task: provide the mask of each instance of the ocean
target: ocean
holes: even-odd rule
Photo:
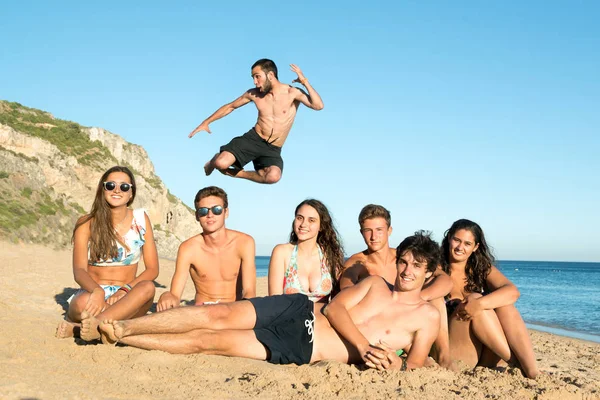
[[[521,261],[499,260],[496,265],[518,288],[521,295],[516,305],[526,323],[529,328],[556,334],[600,343],[600,263]],[[263,277],[268,275],[268,266],[270,257],[266,256],[256,256],[257,277]]]

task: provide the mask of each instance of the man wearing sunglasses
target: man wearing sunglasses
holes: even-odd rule
[[[211,304],[234,301],[255,296],[256,286],[255,245],[253,238],[246,234],[225,228],[225,221],[229,212],[227,195],[223,189],[213,186],[201,189],[197,194],[194,203],[196,210],[195,216],[202,229],[202,233],[192,237],[180,245],[176,261],[176,267],[169,291],[162,294],[157,305],[158,312],[179,306],[188,275],[192,278],[196,290],[195,305]]]
[[[211,133],[209,124],[224,117],[236,109],[254,101],[258,111],[257,123],[246,134],[235,138],[229,143],[221,147],[220,152],[204,165],[206,175],[210,175],[216,169],[227,175],[250,180],[258,183],[273,184],[280,180],[283,168],[283,161],[281,157],[281,149],[290,131],[300,103],[314,110],[323,110],[323,103],[319,95],[296,65],[290,64],[291,69],[299,76],[293,81],[303,85],[307,91],[282,83],[278,79],[277,67],[273,61],[266,59],[260,59],[252,67],[251,72],[255,87],[249,90],[237,99],[223,106],[205,120],[189,134],[190,138],[200,131]],[[252,161],[255,171],[245,171],[243,166]]]

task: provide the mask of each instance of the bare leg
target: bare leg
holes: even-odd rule
[[[476,317],[469,321],[461,321],[456,318],[456,313],[452,315],[449,326],[450,346],[451,354],[453,359],[462,361],[473,366],[478,364],[482,354],[483,345],[499,357],[506,361],[510,360],[510,350],[503,331],[495,312],[492,310],[484,310]]]
[[[107,333],[111,340],[121,340],[129,336],[152,334],[179,334],[201,329],[228,330],[252,330],[256,322],[256,313],[253,305],[247,301],[237,301],[239,302],[200,306],[190,306],[176,308],[130,320],[116,321],[105,320],[101,329],[105,332],[105,324],[111,324],[112,328],[106,327]],[[114,336],[110,338],[109,329],[114,329]]]
[[[146,334],[126,337],[121,340],[122,343],[135,347],[150,350],[159,350],[176,354],[191,354],[195,353],[212,354],[241,357],[262,360],[266,360],[267,356],[267,352],[265,348],[256,338],[255,333],[251,330],[222,330],[218,331],[206,330],[193,330],[189,332],[174,334]]]
[[[482,343],[486,347],[501,358],[506,361],[510,360],[511,355],[509,346],[499,321],[496,314],[493,310],[485,310],[471,321],[471,327],[477,337]]]
[[[155,291],[154,284],[150,281],[141,281],[133,289],[117,302],[103,311],[95,317],[88,313],[84,312],[81,315],[81,338],[87,341],[101,338],[98,326],[101,320],[108,319],[124,319],[135,318],[146,314],[152,305]]]
[[[452,360],[459,360],[471,366],[476,366],[478,363],[482,349],[482,344],[475,336],[471,329],[469,321],[461,321],[456,318],[456,313],[449,318],[449,332],[450,352]]]
[[[246,179],[254,182],[266,184],[272,184],[278,182],[281,178],[282,173],[280,168],[276,166],[272,166],[256,171],[248,171],[242,170],[238,171],[234,174],[232,173],[228,173],[229,170],[221,170],[221,172],[227,175],[234,176],[238,178]]]
[[[207,176],[211,174],[214,170],[214,169],[225,170],[235,163],[236,159],[232,153],[225,151],[215,154],[211,160],[207,162],[204,166],[205,173]]]
[[[534,379],[539,373],[537,366],[535,355],[529,334],[524,322],[520,314],[514,305],[510,305],[495,309],[497,315],[505,334],[513,355],[518,361],[525,375],[530,378]]]

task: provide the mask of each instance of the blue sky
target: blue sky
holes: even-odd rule
[[[600,6],[594,1],[400,2],[242,2],[104,2],[100,3],[23,1],[0,4],[2,45],[0,51],[0,98],[48,111],[60,118],[106,129],[146,148],[158,174],[172,192],[190,206],[198,189],[208,185],[222,186],[231,196],[228,226],[254,235],[258,254],[268,255],[275,244],[287,241],[295,206],[308,196],[322,200],[331,210],[349,255],[363,249],[356,216],[366,203],[380,203],[392,211],[392,246],[419,228],[433,231],[436,239],[459,217],[480,222],[499,259],[599,261],[600,139],[600,50]],[[224,143],[248,130],[256,122],[256,109],[250,104],[211,125],[212,135],[202,133],[189,140],[187,136],[204,118],[251,87],[250,65],[263,56],[278,63],[280,80],[289,84],[295,77],[287,65],[297,63],[322,97],[326,108],[317,112],[302,107],[283,151],[285,167],[281,182],[267,187],[219,175],[204,176],[202,166]]]

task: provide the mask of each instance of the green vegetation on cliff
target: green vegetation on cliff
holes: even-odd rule
[[[16,182],[9,176],[0,181],[0,238],[6,239],[16,242],[22,240],[59,247],[69,244],[72,227],[77,219],[82,213],[83,208],[74,202],[68,202],[66,196],[55,193],[51,186],[40,191],[35,191],[28,187],[15,191]]]
[[[61,151],[68,155],[73,156],[83,165],[93,166],[97,165],[101,166],[105,164],[107,160],[113,160],[116,165],[117,161],[107,148],[98,141],[91,141],[88,135],[82,131],[82,126],[74,122],[54,118],[51,114],[42,111],[27,107],[15,102],[0,101],[0,123],[7,125],[20,132],[43,139],[53,144]]]

